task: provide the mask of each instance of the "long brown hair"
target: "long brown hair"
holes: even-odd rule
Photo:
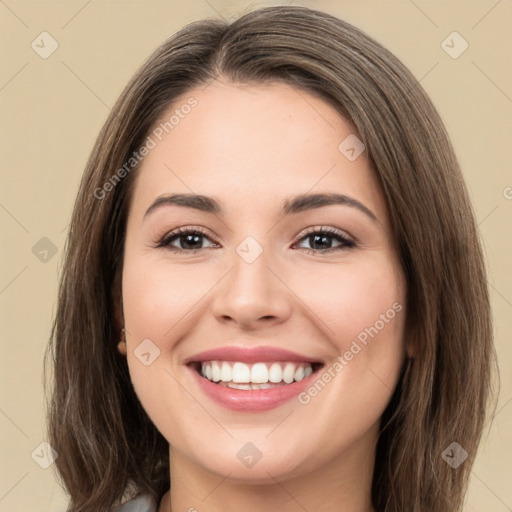
[[[482,431],[490,391],[493,353],[491,317],[484,262],[473,212],[453,148],[438,113],[417,80],[394,55],[357,28],[326,13],[304,7],[275,6],[256,10],[230,23],[210,19],[193,22],[162,44],[139,70],[119,97],[98,138],[84,172],[73,212],[60,285],[57,310],[46,357],[52,359],[53,387],[48,417],[49,442],[58,453],[56,467],[70,496],[70,512],[107,511],[131,494],[150,493],[158,502],[170,485],[168,444],[147,416],[133,390],[125,360],[116,349],[120,334],[115,308],[119,302],[126,220],[137,166],[126,168],[126,163],[143,144],[153,126],[175,99],[198,85],[207,84],[218,77],[238,83],[266,83],[277,80],[326,99],[355,130],[363,142],[385,197],[407,285],[406,341],[414,346],[414,356],[404,367],[401,380],[383,416],[372,486],[372,502],[378,512],[459,512]],[[455,441],[468,453],[468,459],[455,470],[442,457],[443,451]],[[109,188],[106,184],[124,165],[127,172]]]

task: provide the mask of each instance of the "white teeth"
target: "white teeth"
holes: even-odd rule
[[[221,369],[217,361],[213,361],[212,364],[212,373],[213,381],[215,382],[219,382],[221,379]]]
[[[232,369],[232,382],[237,383],[249,383],[251,380],[251,371],[248,365],[244,363],[239,362],[235,362]]]
[[[222,361],[221,372],[221,380],[225,382],[228,382],[232,380],[232,378],[231,365],[228,363],[224,361],[223,363]],[[203,376],[207,376],[204,373]],[[207,363],[202,363],[205,364],[209,364]]]
[[[274,363],[270,366],[269,373],[269,381],[273,383],[278,383],[282,381],[283,379],[282,371],[281,366],[279,363]]]
[[[219,383],[220,385],[232,387],[238,389],[266,389],[277,384],[289,384],[295,381],[299,381],[309,376],[313,371],[311,364],[307,363],[281,362],[268,363],[260,362],[252,364],[248,364],[241,362],[215,361],[201,362],[201,375],[211,381]]]
[[[284,382],[289,383],[293,382],[296,366],[292,363],[287,363],[284,369],[283,374],[283,378]]]
[[[268,371],[267,367],[265,363],[257,363],[252,366],[250,373],[250,381],[253,383],[268,383]]]
[[[231,382],[230,383],[220,382],[219,384],[225,387],[229,387],[230,388],[247,390],[258,389],[268,389],[275,386],[268,383],[254,384],[248,383],[250,384],[238,384]]]
[[[298,367],[295,372],[294,377],[294,379],[295,381],[299,381],[303,379],[305,374],[305,371],[303,367]]]

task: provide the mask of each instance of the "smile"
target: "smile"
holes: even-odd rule
[[[182,364],[188,369],[192,378],[191,388],[220,406],[239,412],[252,412],[269,410],[295,398],[313,382],[321,368],[325,366],[325,362],[306,355],[293,352],[282,348],[267,346],[252,347],[240,345],[215,348],[195,354],[182,360]]]
[[[247,364],[243,362],[219,361],[205,361],[197,365],[196,367],[202,377],[220,385],[234,389],[252,390],[257,389],[268,389],[279,386],[286,385],[303,380],[313,373],[320,365],[315,363],[285,362],[258,362],[251,364]]]

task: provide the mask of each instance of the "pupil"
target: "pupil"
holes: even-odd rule
[[[185,235],[185,245],[188,246],[196,244],[200,242],[200,239],[202,235],[194,234],[188,234],[190,235]],[[193,240],[191,243],[190,240]],[[191,247],[194,248],[196,247]]]
[[[312,245],[314,246],[319,243],[324,244],[322,248],[330,248],[332,244],[333,243],[326,242],[332,237],[316,234],[310,238],[310,242],[311,244],[311,239],[312,237],[313,241]]]

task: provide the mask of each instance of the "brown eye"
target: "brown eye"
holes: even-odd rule
[[[318,229],[318,228],[302,236],[299,240],[304,240],[308,242],[312,248],[311,249],[305,248],[309,253],[323,253],[346,249],[356,246],[355,242],[344,233],[336,229],[330,228],[324,228]],[[339,244],[333,247],[333,238]]]
[[[164,247],[171,250],[187,252],[194,252],[206,248],[201,246],[204,238],[210,240],[206,234],[197,228],[192,229],[190,228],[180,228],[165,235],[157,245],[159,248]],[[178,242],[178,247],[173,243]]]

